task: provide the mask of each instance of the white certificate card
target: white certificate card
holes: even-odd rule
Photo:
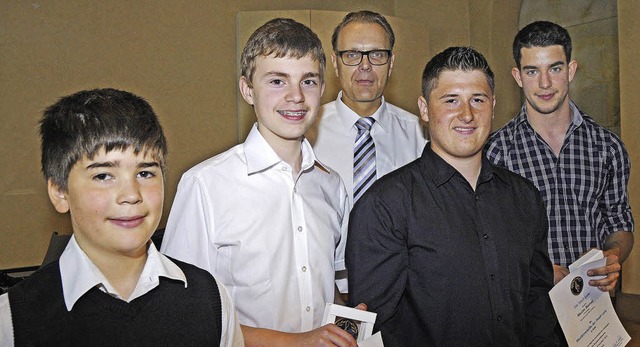
[[[596,287],[592,287],[587,282],[591,279],[587,275],[587,270],[604,266],[607,262],[600,251],[599,255],[591,251],[571,265],[571,272],[567,276],[551,289],[549,293],[553,306],[569,346],[612,347],[625,346],[631,339],[625,330],[615,312],[608,292],[602,292]]]

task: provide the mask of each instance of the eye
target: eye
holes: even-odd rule
[[[343,57],[347,58],[348,59],[355,59],[359,58],[360,53],[356,51],[348,51],[343,53]]]
[[[142,178],[152,178],[156,176],[156,174],[154,172],[150,171],[142,171],[138,173],[137,177]]]
[[[280,79],[276,79],[269,81],[269,83],[274,85],[279,86],[284,84],[284,81]]]
[[[384,56],[384,52],[382,51],[372,51],[368,54],[373,58],[376,59],[380,59]]]
[[[474,98],[473,97],[472,102],[479,103],[483,103],[485,100],[483,98],[477,97],[479,98]]]
[[[106,173],[98,173],[100,174],[93,175],[92,179],[96,181],[105,181],[113,178],[114,177],[110,174]]]
[[[524,72],[526,73],[524,74],[531,76],[533,76],[537,74],[537,70],[528,70]]]
[[[310,79],[302,81],[302,84],[308,86],[313,86],[318,85],[318,81],[317,81],[313,79]]]
[[[561,72],[562,71],[562,67],[560,66],[554,66],[556,67],[552,67],[551,70],[552,72],[557,73]]]

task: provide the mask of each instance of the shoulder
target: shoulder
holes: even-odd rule
[[[225,151],[199,163],[189,169],[183,174],[183,178],[190,177],[199,177],[213,175],[220,172],[223,176],[228,174],[230,170],[234,169],[244,164],[243,153],[243,144],[239,144]]]
[[[393,115],[400,121],[413,123],[420,124],[420,118],[416,115],[412,113],[390,103],[386,101],[386,107],[389,114]]]
[[[200,268],[196,266],[176,259],[169,256],[165,256],[172,262],[178,266],[182,270],[185,275],[187,279],[187,285],[192,286],[194,285],[199,287],[205,285],[211,289],[215,287],[217,292],[217,282],[212,274],[206,270]]]
[[[516,128],[519,122],[516,118],[513,118],[496,131],[490,135],[487,141],[487,145],[491,145],[493,144],[500,145],[509,143],[513,138],[516,131]]]
[[[329,102],[322,105],[321,106],[319,110],[319,116],[325,113],[329,114],[337,112],[336,111],[336,100]]]
[[[585,126],[590,133],[593,141],[597,141],[611,150],[616,151],[625,151],[623,142],[622,142],[621,138],[612,131],[596,123],[595,120],[586,114],[582,113],[583,121]]]
[[[331,119],[337,115],[336,102],[332,101],[322,105],[319,109],[315,120],[310,128],[305,135],[305,137],[315,139],[317,135],[317,129],[325,127],[334,123]],[[310,135],[311,132],[314,135]]]
[[[329,119],[337,114],[336,101],[332,101],[325,104],[324,104],[320,107],[317,115],[314,124],[318,125],[322,124],[324,119]]]
[[[519,124],[515,117],[513,118],[499,129],[490,135],[485,144],[484,149],[486,156],[494,163],[500,162],[503,158],[504,153],[508,152],[514,144],[517,125]]]
[[[399,202],[405,200],[407,196],[410,196],[413,190],[412,187],[415,184],[421,184],[422,180],[421,163],[422,158],[419,157],[413,161],[385,175],[376,181],[369,190],[381,200],[386,200],[395,202]]]
[[[35,312],[41,312],[53,308],[64,306],[64,300],[62,292],[62,284],[60,274],[59,262],[56,260],[42,267],[32,274],[26,279],[8,289],[8,297],[12,310],[17,309]]]
[[[499,179],[507,184],[513,190],[513,194],[524,196],[525,195],[537,199],[540,195],[539,191],[533,183],[529,180],[509,170],[495,165],[491,163],[486,164],[491,165],[494,173]]]
[[[26,290],[35,290],[41,286],[49,287],[50,286],[57,282],[61,283],[59,260],[56,260],[52,262],[41,267],[28,277],[22,281],[13,286],[9,289],[8,293]]]

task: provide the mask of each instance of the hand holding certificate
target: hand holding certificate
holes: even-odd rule
[[[327,303],[324,312],[323,324],[333,323],[347,332],[351,333],[361,347],[383,347],[382,337],[380,332],[372,335],[373,327],[377,314],[375,313],[356,309],[335,304]]]
[[[603,255],[602,251],[593,249],[569,266],[570,273],[553,288],[549,293],[553,306],[569,346],[625,346],[631,339],[625,330],[615,312],[608,292],[602,292],[596,287],[588,285],[589,277],[586,272],[590,269],[606,266],[606,259]]]

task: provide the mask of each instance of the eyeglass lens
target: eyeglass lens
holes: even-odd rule
[[[341,58],[344,64],[351,66],[359,65],[362,60],[364,55],[368,56],[369,62],[373,65],[383,65],[387,63],[389,58],[389,52],[386,50],[372,50],[370,51],[344,51],[340,52]]]

